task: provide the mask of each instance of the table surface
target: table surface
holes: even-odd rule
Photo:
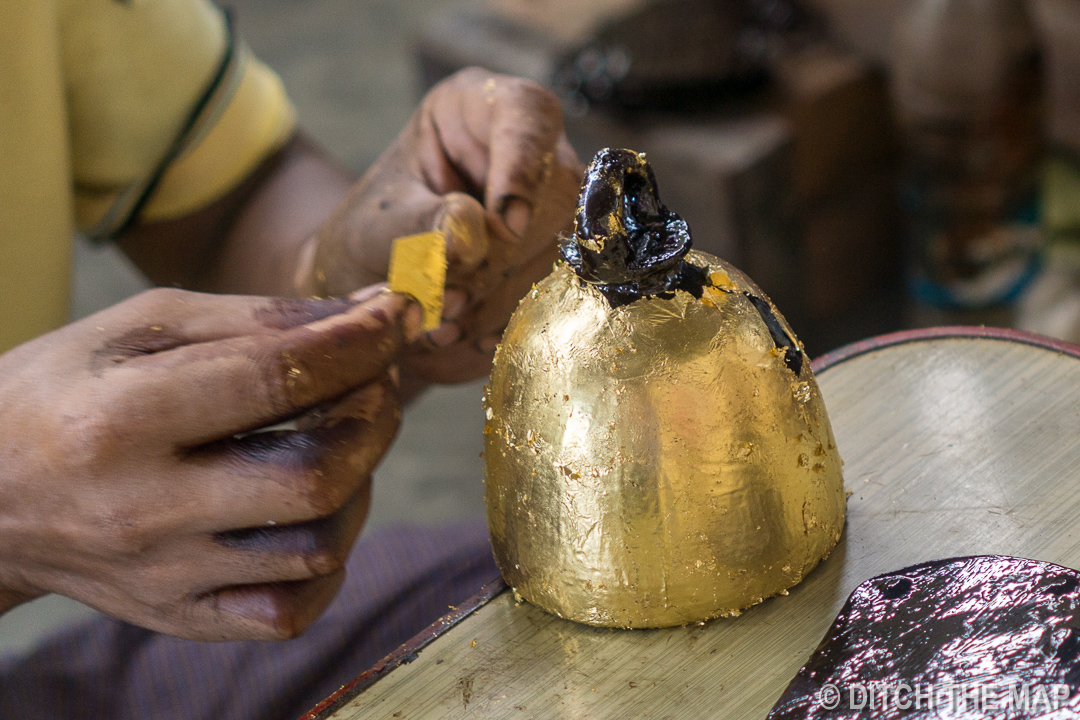
[[[869,577],[930,559],[977,554],[1015,555],[1080,568],[1080,363],[1076,348],[1003,331],[940,330],[868,341],[817,362],[819,382],[845,463],[845,482],[850,493],[845,533],[833,554],[787,595],[773,598],[737,617],[682,628],[629,631],[593,628],[558,619],[503,591],[436,637],[423,650],[355,696],[348,689],[308,716],[335,720],[449,718],[595,719],[658,718],[763,718],[819,642],[851,591]]]

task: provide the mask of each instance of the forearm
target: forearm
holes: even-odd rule
[[[137,223],[118,238],[120,246],[155,284],[218,292],[288,296],[295,294],[294,279],[297,259],[304,241],[326,220],[353,183],[353,176],[300,134],[258,168],[245,182],[207,208],[182,218],[148,224]]]

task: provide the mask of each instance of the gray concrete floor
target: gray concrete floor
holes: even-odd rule
[[[392,140],[408,118],[418,98],[418,73],[412,65],[411,45],[413,32],[430,14],[446,6],[449,0],[232,0],[238,29],[257,54],[279,71],[296,105],[304,128],[358,174],[364,170]],[[408,408],[399,437],[375,475],[372,506],[367,528],[401,522],[436,524],[483,513],[481,443],[483,420],[480,402],[482,381],[459,386],[433,389]],[[73,317],[83,317],[148,287],[137,271],[112,247],[93,247],[76,239],[73,285]],[[0,618],[0,654],[25,652],[56,629],[92,615],[94,611],[66,598],[50,596],[20,607]]]

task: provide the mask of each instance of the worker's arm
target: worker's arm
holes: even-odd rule
[[[206,207],[179,218],[149,222],[136,220],[119,235],[117,243],[155,285],[207,291],[282,296],[296,295],[294,279],[296,263],[301,244],[325,222],[356,179],[302,133],[297,133],[279,150],[266,159],[245,181]]]

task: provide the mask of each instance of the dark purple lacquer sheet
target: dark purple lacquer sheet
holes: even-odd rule
[[[771,720],[822,718],[982,718],[1002,720],[1037,718],[1080,718],[1080,572],[1048,563],[1001,556],[977,556],[929,562],[873,578],[855,589],[815,653],[794,678],[767,718]]]

